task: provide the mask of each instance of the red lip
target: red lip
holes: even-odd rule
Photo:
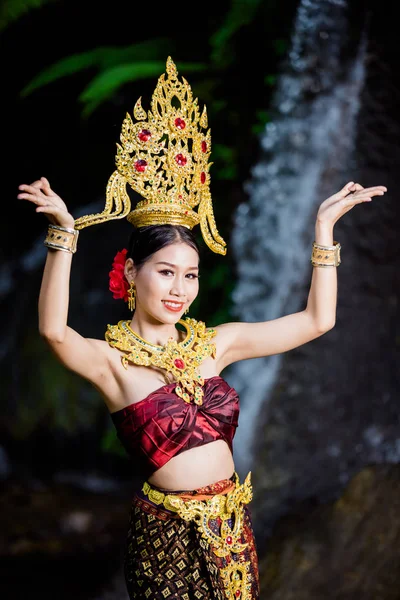
[[[172,312],[178,312],[182,311],[184,304],[185,303],[180,303],[180,304],[179,308],[173,308],[167,305],[166,304],[164,300],[163,303],[166,309]]]

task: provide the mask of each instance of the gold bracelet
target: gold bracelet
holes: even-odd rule
[[[340,254],[341,246],[339,242],[335,241],[333,242],[334,246],[325,246],[318,244],[314,240],[312,248],[312,252],[310,260],[313,266],[317,266],[328,267],[330,266],[337,267],[341,264],[341,259]]]
[[[77,242],[79,231],[75,229],[70,228],[66,228],[51,224],[48,227],[48,231],[43,245],[53,249],[60,250],[72,253],[75,253],[77,248]]]

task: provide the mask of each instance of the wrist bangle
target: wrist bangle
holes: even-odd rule
[[[77,242],[79,231],[75,229],[71,228],[66,228],[51,224],[48,227],[47,235],[44,241],[44,245],[52,249],[61,250],[66,252],[75,253],[77,248]]]
[[[312,252],[310,260],[313,266],[331,267],[329,266],[338,267],[341,263],[341,259],[340,254],[341,246],[339,242],[335,241],[333,242],[334,246],[325,246],[318,244],[314,241],[312,248]]]

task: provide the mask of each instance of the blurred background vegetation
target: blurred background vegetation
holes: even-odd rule
[[[121,124],[126,112],[131,112],[137,98],[141,95],[144,108],[149,101],[158,77],[164,71],[167,56],[171,54],[180,75],[188,79],[201,104],[207,106],[212,137],[211,189],[218,228],[228,243],[234,209],[244,198],[243,185],[258,151],[258,134],[269,119],[268,108],[280,63],[285,58],[296,1],[289,0],[282,9],[272,0],[201,2],[189,18],[187,6],[173,7],[168,3],[157,3],[150,9],[118,0],[105,10],[92,1],[33,0],[18,2],[9,0],[2,4],[0,18],[0,35],[7,50],[7,100],[13,114],[11,142],[16,150],[11,154],[14,177],[8,196],[12,202],[18,183],[31,181],[45,174],[71,208],[103,195],[107,180],[113,169],[113,161]],[[226,320],[230,314],[234,266],[230,252],[224,260],[204,251],[203,262],[202,293],[194,309],[206,321],[216,323]],[[25,235],[32,240],[38,234],[31,207],[18,206],[17,212],[24,217]],[[19,241],[11,237],[3,249],[7,257],[19,251]]]
[[[225,257],[210,252],[198,235],[203,252],[201,259],[201,293],[192,307],[191,315],[213,325],[235,318],[232,309],[231,294],[235,281],[235,263],[229,242],[234,212],[238,204],[246,200],[243,186],[258,155],[258,136],[270,118],[268,109],[275,87],[276,77],[285,58],[297,2],[290,0],[281,5],[271,0],[234,0],[215,2],[207,0],[193,6],[158,3],[152,5],[127,3],[121,0],[102,6],[91,0],[7,0],[0,6],[0,41],[2,45],[4,82],[3,109],[6,121],[6,169],[5,194],[15,227],[6,228],[1,250],[7,276],[18,282],[15,291],[3,296],[4,319],[7,324],[17,321],[20,325],[10,331],[16,354],[3,362],[10,412],[5,419],[6,445],[13,447],[15,439],[28,439],[44,452],[48,441],[56,442],[48,429],[54,426],[66,436],[76,436],[83,424],[97,422],[96,429],[101,432],[101,449],[125,456],[102,410],[93,412],[97,395],[81,380],[58,364],[37,334],[37,302],[42,264],[39,260],[33,280],[21,271],[21,264],[34,260],[46,228],[47,218],[35,214],[31,205],[15,202],[18,185],[46,176],[74,214],[85,206],[104,198],[107,181],[114,168],[114,158],[122,121],[140,96],[144,109],[148,107],[159,75],[164,72],[167,57],[172,56],[180,75],[188,80],[201,106],[206,105],[212,137],[211,189],[217,226],[229,247]],[[82,232],[79,256],[72,271],[70,321],[84,336],[102,337],[103,329],[89,327],[96,309],[92,302],[98,288],[107,290],[109,269],[115,252],[127,245],[130,224],[119,222],[103,231],[110,232],[109,245],[100,252],[89,229]],[[73,307],[81,304],[93,313],[75,321]],[[77,449],[77,456],[89,451],[88,462],[96,461],[89,450],[91,434],[85,430],[90,439]],[[65,441],[63,437],[51,464],[62,463]],[[125,307],[116,307],[110,315],[106,322],[125,317]],[[79,261],[85,264],[79,281]]]

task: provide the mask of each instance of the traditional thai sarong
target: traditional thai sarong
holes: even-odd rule
[[[149,476],[181,452],[222,439],[233,453],[232,441],[238,424],[239,400],[237,392],[219,375],[204,380],[202,404],[184,402],[175,392],[176,382],[164,385],[143,399],[111,414],[118,436],[134,463],[144,482],[143,487],[134,494],[130,515],[124,563],[127,588],[131,599],[166,599],[179,598],[185,600],[258,600],[259,594],[257,556],[250,514],[248,507],[252,494],[249,474],[241,486],[236,472],[232,477],[192,491],[173,491],[163,490],[149,484]]]
[[[257,552],[250,512],[248,505],[252,498],[251,473],[247,475],[244,483],[240,485],[238,476],[235,472],[232,477],[192,491],[173,491],[163,490],[145,482],[142,489],[135,492],[131,508],[124,558],[125,579],[130,599],[235,600],[259,600],[259,580]]]

